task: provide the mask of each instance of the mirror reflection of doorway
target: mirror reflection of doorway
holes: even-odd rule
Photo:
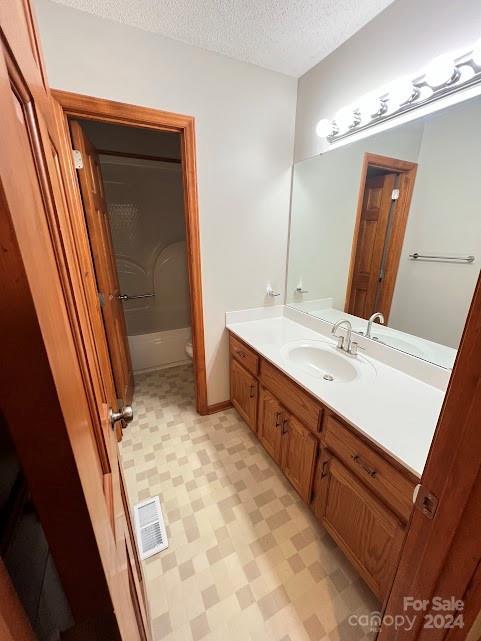
[[[346,297],[345,311],[361,318],[368,318],[375,312],[382,313],[386,322],[388,321],[413,189],[417,165],[413,163],[391,158],[366,154],[364,159],[357,215],[352,248],[350,273]]]

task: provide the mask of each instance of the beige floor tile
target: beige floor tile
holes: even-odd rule
[[[129,427],[121,446],[129,498],[132,503],[159,494],[169,536],[169,549],[143,563],[152,621],[154,641],[330,641],[360,641],[367,632],[361,628],[353,629],[346,621],[350,613],[370,612],[379,606],[327,534],[320,529],[310,513],[249,429],[232,409],[203,418],[195,413],[192,369],[188,365],[137,376],[134,402],[135,419]]]

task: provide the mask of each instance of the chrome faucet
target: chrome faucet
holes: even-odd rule
[[[352,330],[352,326],[349,320],[345,319],[342,319],[336,322],[332,328],[331,333],[338,339],[337,348],[347,353],[351,353],[352,341],[351,342]],[[346,336],[338,336],[336,333],[337,329],[342,325],[346,325]]]
[[[367,328],[365,335],[366,338],[371,338],[371,334],[372,326],[373,322],[377,319],[379,319],[380,324],[384,324],[384,317],[382,313],[378,312],[377,312],[373,314],[372,314],[368,321]]]

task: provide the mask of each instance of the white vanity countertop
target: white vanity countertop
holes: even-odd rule
[[[425,464],[444,398],[443,391],[369,356],[369,349],[360,357],[370,361],[377,371],[376,378],[362,377],[350,382],[327,381],[307,373],[303,368],[289,362],[283,355],[283,347],[289,342],[307,340],[331,340],[328,337],[283,316],[227,323],[227,328],[252,348],[293,379],[307,391],[417,475],[421,476]],[[331,341],[334,349],[335,343]]]

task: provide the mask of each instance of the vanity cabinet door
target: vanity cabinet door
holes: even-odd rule
[[[275,461],[280,465],[281,461],[282,431],[281,431],[284,414],[284,409],[275,397],[268,392],[265,388],[261,387],[260,390],[259,413],[258,432],[258,438],[266,450]]]
[[[283,472],[305,502],[309,503],[311,495],[315,461],[317,450],[317,440],[293,415],[288,415],[283,418],[282,427],[282,468]]]
[[[248,372],[235,360],[231,358],[230,379],[231,402],[243,419],[255,433],[256,430],[258,387],[258,383],[255,377]]]
[[[379,599],[383,601],[386,596],[397,565],[405,532],[403,524],[341,463],[324,449],[319,468],[321,476],[320,483],[320,495],[315,500],[319,504],[314,507],[314,511],[326,529],[344,552]]]

